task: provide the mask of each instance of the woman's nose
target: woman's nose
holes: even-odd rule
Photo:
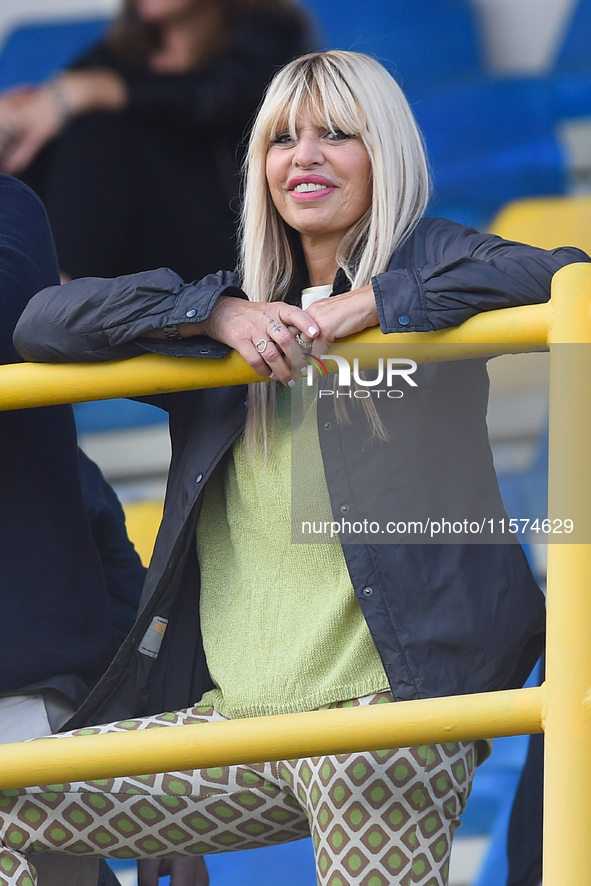
[[[325,161],[322,153],[320,140],[313,135],[303,134],[299,137],[294,155],[294,164],[303,168],[320,165]]]

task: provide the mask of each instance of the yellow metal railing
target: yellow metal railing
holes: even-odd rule
[[[148,354],[123,361],[89,364],[13,364],[0,367],[0,410],[96,400],[125,396],[131,397],[197,388],[218,387],[262,380],[235,351],[224,359],[170,358]],[[404,333],[385,336],[377,329],[371,329],[351,338],[342,340],[342,344],[401,344],[405,357],[413,357],[411,346],[417,345],[416,361],[427,359],[431,362],[458,359],[458,351],[451,346],[460,345],[461,358],[546,349],[546,341],[551,315],[550,304],[518,307],[476,316],[461,326],[433,333]],[[338,344],[331,347],[331,353],[339,353]]]
[[[544,869],[544,886],[587,886],[591,870],[591,544],[548,545],[548,627],[546,681],[543,687],[366,707],[125,733],[38,741],[33,748],[28,744],[4,745],[1,750],[0,788],[262,761],[544,731],[546,735]],[[479,314],[458,328],[433,333],[384,336],[372,329],[353,339],[356,343],[404,343],[404,355],[410,356],[409,346],[429,343],[429,360],[455,359],[484,354],[511,353],[551,348],[549,490],[550,510],[586,523],[591,500],[591,348],[552,348],[559,343],[591,343],[591,264],[575,264],[562,269],[554,278],[551,304]],[[0,409],[6,409],[242,383],[258,379],[235,353],[224,360],[178,360],[149,355],[122,362],[79,366],[15,365],[0,367]]]
[[[1,747],[0,788],[52,784],[91,779],[120,777],[163,771],[174,771],[379,749],[541,732],[545,693],[544,686],[528,689],[402,702],[391,705],[380,705],[219,722],[210,724],[66,738],[58,741],[54,738],[37,740],[33,749],[29,743],[6,744]]]

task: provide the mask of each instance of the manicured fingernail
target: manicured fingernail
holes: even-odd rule
[[[318,331],[318,330],[316,327],[312,326],[309,327],[308,328],[308,334],[313,335],[315,335]]]
[[[271,379],[275,379],[275,373],[273,372],[271,372],[269,378]]]
[[[295,380],[292,379],[287,382],[288,386],[293,387],[294,387],[296,383]]]

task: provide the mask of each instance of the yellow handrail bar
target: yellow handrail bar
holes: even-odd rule
[[[0,367],[0,410],[131,396],[135,396],[248,383],[262,380],[235,351],[221,359],[166,357],[148,354],[122,361],[78,364],[8,364]],[[477,315],[459,327],[435,332],[384,335],[377,329],[367,330],[331,347],[331,353],[339,354],[339,346],[377,344],[393,348],[398,345],[403,349],[404,356],[430,362],[458,359],[458,352],[465,358],[545,349],[551,313],[551,304],[508,309]]]
[[[76,737],[39,739],[32,745],[28,742],[3,745],[1,749],[0,789],[94,779],[146,774],[158,771],[174,771],[342,753],[445,742],[541,732],[545,693],[544,687],[524,689],[304,713],[224,721],[214,723]]]
[[[591,869],[591,557],[591,544],[548,544],[548,637],[546,682],[543,687],[238,721],[65,739],[42,739],[34,744],[4,745],[1,750],[0,787],[27,785],[331,753],[544,731],[546,736],[545,787],[544,886],[587,886]],[[553,279],[551,303],[480,314],[457,328],[439,332],[385,336],[373,329],[342,343],[402,345],[405,357],[433,361],[551,348],[549,481],[551,506],[559,505],[564,518],[582,513],[591,506],[591,349],[553,347],[558,343],[591,344],[591,264],[574,264],[560,270]],[[6,409],[242,383],[258,379],[237,354],[221,360],[179,360],[149,355],[118,363],[77,366],[12,365],[0,367],[0,409]]]

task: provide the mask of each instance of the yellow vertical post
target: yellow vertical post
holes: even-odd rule
[[[591,265],[577,264],[561,270],[553,280],[553,313],[549,333],[551,355],[550,390],[549,516],[574,520],[575,528],[572,538],[580,543],[548,543],[548,622],[546,687],[547,693],[545,760],[544,886],[588,886],[591,879],[591,543],[587,535],[591,510]]]

